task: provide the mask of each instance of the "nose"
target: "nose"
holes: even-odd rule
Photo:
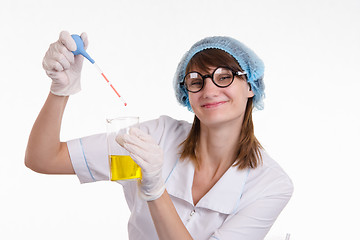
[[[217,87],[214,83],[211,78],[211,76],[206,76],[206,78],[204,78],[204,84],[203,88],[201,92],[203,92],[203,96],[205,97],[214,96],[218,95],[219,87]]]

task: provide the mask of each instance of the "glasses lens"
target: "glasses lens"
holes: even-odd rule
[[[203,80],[200,74],[195,72],[191,72],[187,74],[185,78],[185,84],[188,91],[193,92],[199,91],[202,87],[203,83]]]
[[[224,68],[218,68],[214,73],[214,80],[217,85],[223,87],[229,86],[232,82],[234,77],[232,72],[230,69]]]

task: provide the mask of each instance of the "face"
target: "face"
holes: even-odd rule
[[[229,86],[225,88],[219,88],[212,82],[210,78],[206,78],[202,90],[196,93],[188,92],[191,106],[194,112],[201,122],[203,124],[210,127],[215,127],[223,125],[227,123],[237,123],[242,124],[243,115],[244,115],[248,98],[253,97],[254,95],[245,79],[239,76],[235,76],[233,83]],[[195,68],[190,71],[196,71],[204,75],[210,74],[214,71],[216,67],[210,67],[208,73]]]

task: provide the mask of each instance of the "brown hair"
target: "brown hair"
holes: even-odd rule
[[[234,162],[239,169],[251,168],[255,168],[262,163],[262,158],[260,150],[262,146],[256,138],[254,134],[254,130],[252,118],[253,99],[249,97],[247,104],[239,138],[237,148],[236,158]],[[206,71],[211,67],[224,66],[228,67],[234,71],[243,71],[235,59],[229,54],[222,50],[216,49],[206,49],[196,54],[190,61],[186,69],[186,74],[193,68],[200,69]],[[200,121],[195,114],[192,127],[186,140],[179,145],[182,149],[180,159],[184,159],[188,158],[198,166],[198,161],[196,155],[196,149],[200,134]]]

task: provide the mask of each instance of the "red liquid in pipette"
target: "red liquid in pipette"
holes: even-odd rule
[[[125,106],[127,106],[127,104],[120,95],[110,82],[104,74],[104,73],[101,72],[102,77],[103,76],[106,81],[117,95],[122,101],[123,99],[124,105]]]

